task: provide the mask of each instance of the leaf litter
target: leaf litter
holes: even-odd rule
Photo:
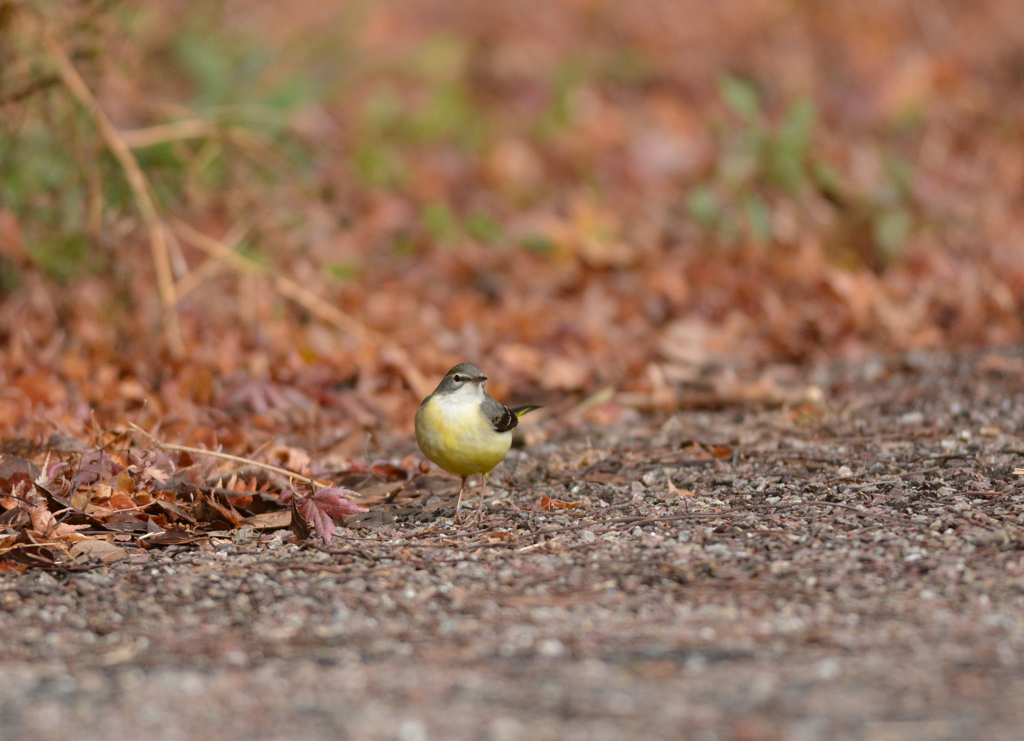
[[[3,668],[25,666],[14,714],[40,738],[76,729],[110,738],[113,724],[81,710],[132,697],[116,718],[126,738],[180,730],[187,736],[253,731],[311,737],[592,738],[1015,738],[1021,723],[1021,376],[1024,361],[1013,351],[947,357],[922,351],[1019,342],[1024,284],[1019,241],[1019,2],[901,7],[660,4],[549,3],[535,12],[447,1],[412,10],[378,2],[350,30],[358,45],[309,43],[344,9],[318,3],[239,14],[230,2],[217,21],[230,31],[243,15],[275,60],[291,39],[316,54],[340,48],[346,88],[284,116],[317,165],[294,176],[262,133],[211,119],[166,69],[167,49],[233,58],[180,29],[174,4],[147,3],[149,41],[96,50],[89,3],[68,5],[56,54],[1,65],[0,102],[27,128],[35,109],[21,105],[24,76],[68,55],[97,95],[88,111],[109,111],[127,144],[168,123],[153,100],[172,100],[203,145],[157,144],[191,180],[160,182],[177,302],[156,298],[160,264],[146,249],[161,223],[134,224],[106,195],[95,142],[78,143],[65,179],[86,183],[65,202],[88,204],[92,244],[117,266],[74,273],[72,242],[50,232],[51,193],[21,203],[9,188],[0,207],[0,526],[0,623],[6,634]],[[463,529],[452,523],[452,479],[430,472],[411,444],[410,416],[437,374],[464,358],[486,367],[495,396],[545,404],[494,479],[482,525]],[[4,166],[50,164],[60,142],[24,138]],[[278,168],[273,179],[214,155],[218,149]],[[35,19],[8,2],[0,34]],[[127,419],[178,450],[131,432]]]
[[[536,737],[564,733],[569,726],[544,693],[560,692],[586,729],[610,718],[615,728],[650,738],[759,728],[754,738],[786,737],[810,713],[817,713],[822,738],[861,738],[892,718],[927,718],[941,738],[998,734],[1020,722],[1018,652],[1023,647],[1024,479],[1012,473],[1024,450],[1020,371],[1004,374],[988,352],[960,360],[934,354],[895,358],[876,367],[838,366],[816,375],[829,401],[791,406],[735,404],[720,409],[666,412],[617,421],[551,420],[548,439],[515,452],[495,473],[482,523],[460,528],[452,517],[457,481],[406,464],[341,466],[330,476],[339,488],[284,494],[274,476],[246,478],[228,472],[240,463],[215,458],[175,467],[176,451],[122,448],[79,453],[49,468],[51,497],[18,489],[18,498],[88,528],[56,536],[29,518],[0,561],[4,573],[23,571],[24,593],[4,591],[7,615],[22,622],[7,652],[42,650],[32,631],[49,603],[70,591],[89,623],[68,616],[53,627],[65,638],[55,654],[79,677],[98,667],[132,667],[138,660],[166,665],[250,668],[245,691],[257,692],[259,669],[316,655],[317,677],[367,670],[387,684],[402,675],[421,699],[410,705],[427,726],[469,738],[492,706]],[[441,696],[468,681],[486,683],[499,699],[469,703],[457,722],[442,712]],[[386,474],[407,488],[357,514],[360,488]],[[293,724],[314,736],[326,732],[322,722],[278,709],[268,722]],[[167,621],[205,624],[203,640],[184,642],[159,626]],[[41,471],[22,459],[5,459],[4,474],[22,487]],[[61,512],[72,485],[89,492],[88,507]],[[112,623],[107,594],[122,594],[125,624]],[[168,515],[157,503],[168,500],[192,515],[195,524]],[[282,515],[271,529],[246,524],[253,516]],[[53,583],[30,593],[31,574],[53,574]],[[296,539],[295,513],[301,501],[308,530]],[[326,709],[333,700],[313,690],[305,702]],[[608,715],[609,692],[621,692],[622,710]],[[671,710],[683,696],[693,711],[682,719]],[[84,579],[118,576],[99,591]],[[120,510],[108,503],[118,493],[134,502]],[[227,698],[211,683],[210,708]],[[894,665],[930,668],[925,672],[895,672]],[[708,689],[738,685],[737,696]],[[354,703],[365,696],[353,688],[344,695]],[[353,728],[360,710],[341,723]]]

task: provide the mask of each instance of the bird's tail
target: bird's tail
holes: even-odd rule
[[[543,408],[540,406],[523,406],[510,409],[510,410],[517,418],[521,418],[528,413],[538,409]]]

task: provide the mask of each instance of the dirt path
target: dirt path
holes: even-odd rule
[[[396,510],[393,522],[343,533],[328,553],[287,543],[290,533],[233,532],[199,546],[152,551],[148,559],[75,574],[32,572],[0,578],[0,739],[264,738],[422,739],[868,739],[872,741],[1021,738],[1024,719],[1024,478],[1011,473],[1024,463],[1024,361],[993,355],[957,360],[924,356],[832,373],[816,379],[825,391],[825,405],[768,410],[724,409],[633,420],[534,448],[518,463],[504,499],[494,499],[482,527],[454,528],[448,499],[437,496],[430,517],[414,507]],[[582,505],[575,509],[524,512],[545,496]]]

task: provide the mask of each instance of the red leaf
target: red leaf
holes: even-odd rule
[[[41,471],[36,465],[25,459],[10,454],[0,454],[0,493],[7,495],[12,494],[18,495],[15,490],[22,492],[30,490],[33,481],[39,478]]]
[[[314,532],[322,537],[326,543],[330,543],[336,530],[333,517],[342,518],[367,511],[367,508],[355,504],[348,499],[347,495],[357,495],[355,491],[342,487],[329,487],[318,491],[311,497],[297,498],[296,507],[313,528]]]
[[[312,527],[315,533],[321,536],[326,544],[330,543],[336,530],[336,527],[332,519],[322,508],[318,507],[314,499],[304,498],[297,503],[297,509]]]
[[[346,517],[368,511],[367,509],[350,501],[347,496],[358,496],[358,492],[342,487],[331,487],[318,490],[312,499],[329,514],[334,517]]]

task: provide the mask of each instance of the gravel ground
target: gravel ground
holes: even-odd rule
[[[458,526],[451,520],[450,480],[426,475],[416,485],[437,491],[427,510],[403,500],[336,538],[327,551],[293,544],[289,531],[237,530],[82,573],[31,571],[0,578],[0,739],[286,739],[665,739],[930,741],[940,739],[1020,739],[1024,733],[1024,481],[1012,471],[1024,463],[1024,359],[990,354],[961,358],[921,355],[814,374],[825,402],[766,409],[744,406],[627,418],[612,425],[575,427],[561,439],[538,445],[499,474],[482,524]],[[579,506],[528,512],[544,496]]]

